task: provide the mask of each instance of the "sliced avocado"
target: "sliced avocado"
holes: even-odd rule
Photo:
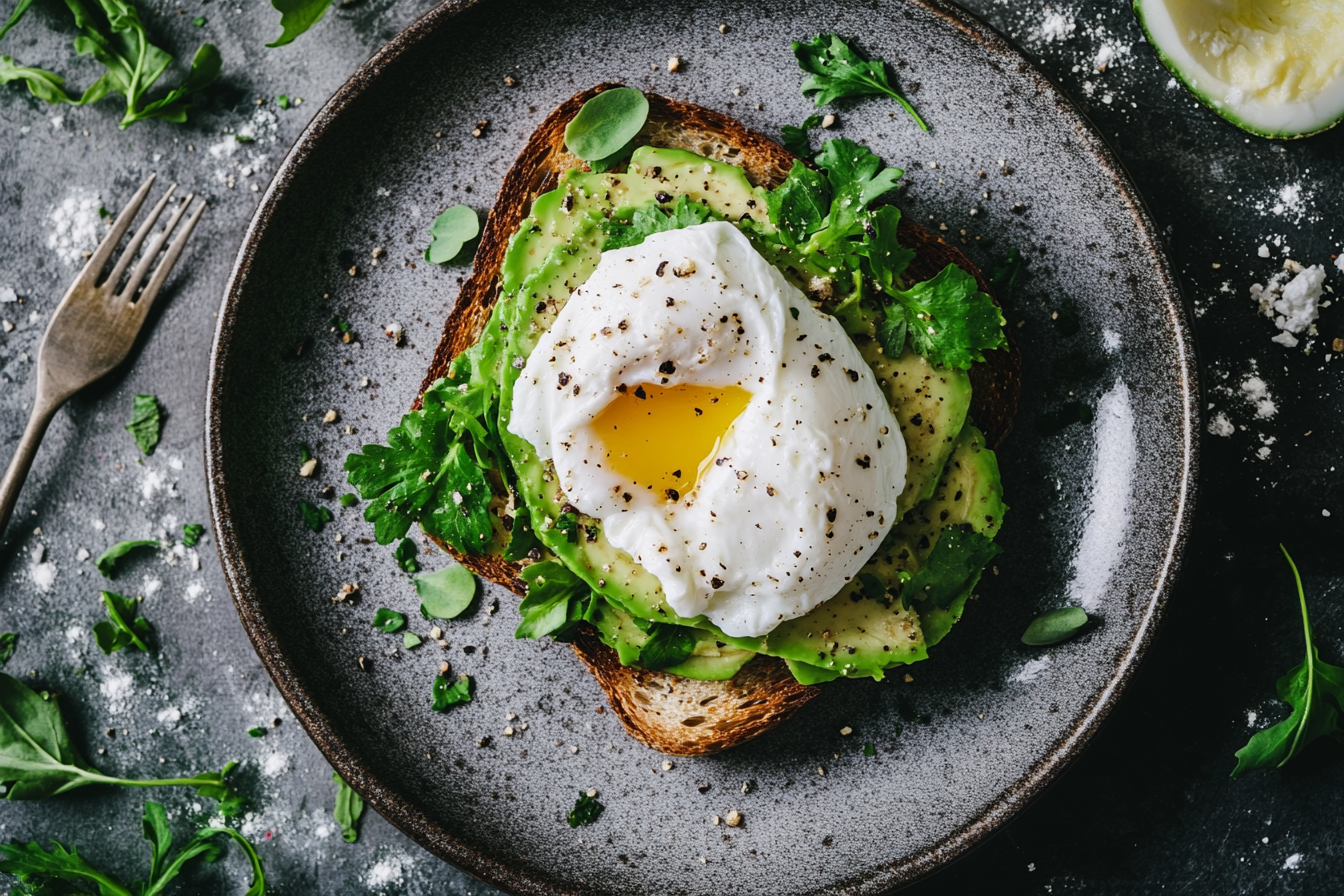
[[[631,157],[630,174],[639,175],[656,186],[657,191],[673,196],[685,194],[693,201],[705,204],[726,219],[736,222],[749,217],[762,232],[774,232],[765,209],[765,189],[752,186],[741,168],[725,162],[710,160],[689,151],[646,146],[636,150]]]
[[[743,665],[756,655],[753,651],[732,647],[717,639],[712,632],[691,628],[696,640],[694,650],[686,660],[662,670],[676,675],[703,680],[727,680],[732,678]],[[622,665],[638,665],[641,652],[649,637],[639,620],[617,606],[605,602],[594,614],[594,625],[604,644],[617,650]]]

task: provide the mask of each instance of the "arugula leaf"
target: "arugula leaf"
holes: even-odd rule
[[[522,620],[515,632],[515,638],[538,638],[549,635],[562,641],[584,617],[593,595],[588,585],[562,564],[554,560],[529,565],[520,576],[527,585],[527,594],[518,606]]]
[[[696,637],[688,627],[664,623],[652,623],[649,632],[650,636],[641,649],[639,655],[639,664],[650,670],[660,670],[674,666],[686,660],[694,652]]]
[[[303,521],[313,532],[321,532],[326,522],[331,522],[334,518],[330,510],[324,506],[319,506],[300,500],[298,504]]]
[[[139,787],[179,785],[192,787],[203,796],[220,801],[225,815],[234,814],[241,801],[225,784],[225,778],[236,763],[227,763],[222,771],[205,773],[189,778],[146,780],[121,779],[104,775],[87,764],[73,746],[55,697],[43,697],[12,676],[0,672],[0,780],[9,783],[7,799],[40,799],[92,784],[114,784]]]
[[[447,209],[438,215],[432,224],[430,230],[431,241],[424,253],[425,260],[434,264],[446,264],[461,254],[465,246],[477,237],[480,232],[479,218],[475,210],[466,205],[458,204]]]
[[[603,91],[587,101],[566,126],[564,133],[566,148],[577,157],[589,162],[608,161],[624,151],[647,121],[649,106],[647,98],[638,90],[627,87],[617,87]]]
[[[200,524],[184,524],[183,528],[184,532],[182,542],[185,547],[193,547],[198,544],[205,531],[205,526]]]
[[[132,434],[137,445],[144,454],[151,455],[160,438],[161,430],[161,411],[156,397],[152,395],[136,395],[134,399],[132,420],[124,427]]]
[[[1235,754],[1238,761],[1230,776],[1235,779],[1249,771],[1283,767],[1313,741],[1326,736],[1344,739],[1341,713],[1344,709],[1344,669],[1322,661],[1313,639],[1302,582],[1298,569],[1284,546],[1279,546],[1293,572],[1302,619],[1305,645],[1305,660],[1277,681],[1276,690],[1280,699],[1292,706],[1292,713],[1284,720],[1255,734],[1245,746]]]
[[[25,889],[19,892],[37,895],[53,892],[44,885],[53,879],[76,883],[87,881],[96,885],[101,896],[133,896],[133,892],[109,876],[90,865],[72,848],[68,850],[59,842],[51,841],[51,852],[45,851],[36,841],[23,845],[16,843],[0,843],[0,873],[13,874]]]
[[[603,251],[628,247],[640,244],[649,236],[655,233],[679,229],[700,224],[715,218],[714,213],[707,207],[691,201],[688,195],[680,194],[667,212],[657,201],[645,204],[634,211],[629,222],[611,221],[606,226],[607,238],[603,245]]]
[[[465,567],[459,564],[453,564],[438,571],[414,578],[413,582],[421,601],[422,615],[426,618],[453,619],[461,615],[470,605],[475,598],[477,585],[475,576]]]
[[[150,634],[149,623],[143,618],[138,616],[139,602],[136,597],[128,597],[102,590],[101,597],[106,607],[110,621],[102,621],[95,624],[94,629],[96,641],[100,649],[107,655],[124,648],[133,648],[142,652],[149,652],[147,641]]]
[[[160,543],[156,540],[133,540],[119,542],[106,549],[95,561],[95,565],[100,574],[109,578],[113,577],[119,560],[129,552],[144,547],[159,547]]]
[[[402,628],[406,623],[406,615],[387,608],[379,608],[376,613],[372,625],[377,630],[386,633],[394,633]]]
[[[540,549],[541,545],[531,523],[530,513],[519,498],[515,503],[510,539],[503,554],[504,559],[511,562],[515,562],[528,558],[534,549]]]
[[[786,125],[781,128],[782,134],[781,145],[795,156],[808,157],[811,153],[808,132],[820,126],[822,121],[822,116],[814,114],[810,116],[799,126]]]
[[[334,771],[333,778],[337,786],[337,791],[334,812],[335,819],[341,827],[343,840],[348,843],[356,842],[358,838],[358,822],[364,810],[364,800]]]
[[[923,566],[904,585],[902,592],[903,603],[908,609],[913,599],[927,599],[945,610],[956,597],[964,591],[967,583],[982,570],[987,562],[1002,551],[1001,547],[985,535],[960,527],[950,527],[943,530]]]
[[[0,667],[6,665],[15,652],[18,634],[10,632],[0,633]]]
[[[405,537],[398,545],[394,552],[394,557],[399,565],[406,573],[413,574],[419,571],[419,565],[416,558],[418,552],[413,540]]]
[[[0,55],[0,84],[19,82],[26,84],[30,93],[39,99],[51,104],[67,103],[78,104],[78,100],[71,98],[64,90],[65,79],[52,71],[19,65],[12,57]]]
[[[872,95],[887,95],[903,107],[923,131],[928,131],[928,127],[907,99],[891,84],[886,65],[882,60],[869,60],[864,58],[843,39],[835,34],[822,34],[808,42],[793,42],[792,47],[800,66],[809,75],[802,81],[801,90],[803,95],[813,94],[816,105],[825,105],[838,99]]]
[[[272,7],[281,13],[282,34],[275,40],[265,46],[272,48],[288,44],[320,21],[331,4],[331,0],[271,0]]]
[[[574,807],[567,815],[567,823],[572,828],[592,824],[598,820],[605,808],[595,797],[581,791]]]
[[[1021,638],[1022,642],[1030,646],[1045,646],[1059,643],[1075,636],[1087,625],[1089,618],[1086,612],[1078,607],[1063,607],[1043,613],[1031,622]]]
[[[9,18],[0,30],[0,39],[2,39],[18,22],[32,5],[35,0],[19,0]]]
[[[419,522],[424,530],[464,552],[480,552],[494,534],[488,509],[492,491],[483,469],[500,464],[497,441],[490,433],[497,430],[498,402],[490,382],[467,381],[465,393],[445,379],[436,383],[423,396],[421,410],[407,414],[388,434],[388,445],[364,445],[363,452],[349,455],[344,465],[349,481],[369,503],[363,518],[374,524],[376,541],[384,545],[404,536],[413,522]]]
[[[459,704],[471,702],[472,679],[467,674],[461,674],[455,681],[451,681],[444,675],[440,675],[435,678],[432,688],[432,709],[437,712]]]
[[[967,369],[975,362],[984,360],[984,351],[1006,347],[1007,342],[1003,327],[1006,322],[990,296],[979,291],[975,278],[955,264],[949,264],[931,280],[915,284],[908,290],[894,290],[889,293],[896,301],[885,309],[886,321],[894,330],[903,323],[912,348],[936,365]],[[884,342],[884,352],[894,347]]]

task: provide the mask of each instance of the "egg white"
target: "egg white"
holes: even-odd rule
[[[568,502],[601,521],[607,539],[659,578],[668,604],[683,618],[703,615],[731,636],[760,636],[836,595],[874,552],[895,520],[897,500],[905,484],[906,446],[891,410],[858,348],[835,319],[818,311],[728,222],[713,222],[651,236],[637,247],[605,252],[593,275],[572,296],[526,362],[515,388],[509,430],[532,443],[541,458],[552,460]],[[644,488],[634,488],[604,462],[607,450],[591,423],[617,395],[617,385],[664,383],[740,387],[752,393],[693,490],[671,504]]]

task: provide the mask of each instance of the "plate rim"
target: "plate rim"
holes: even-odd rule
[[[443,24],[489,0],[447,0],[419,17],[370,56],[324,103],[287,151],[247,226],[226,285],[210,350],[205,416],[205,456],[207,491],[220,562],[243,629],[283,699],[328,762],[379,814],[425,849],[492,886],[522,896],[601,892],[584,885],[561,885],[526,873],[452,837],[425,813],[404,800],[348,746],[326,714],[316,706],[270,630],[232,525],[228,468],[220,438],[221,402],[229,378],[227,364],[241,295],[249,277],[259,237],[267,230],[290,184],[336,119],[381,75],[382,69],[436,33]],[[1200,407],[1196,352],[1183,294],[1155,224],[1133,182],[1100,133],[1070,98],[997,29],[948,0],[899,0],[895,5],[908,5],[930,12],[981,45],[991,57],[1014,63],[1018,73],[1027,76],[1070,124],[1083,149],[1106,170],[1131,217],[1140,243],[1162,286],[1160,308],[1173,336],[1177,358],[1175,377],[1181,400],[1181,466],[1172,527],[1137,630],[1103,686],[1097,690],[1067,733],[970,823],[910,857],[825,886],[815,893],[876,896],[909,884],[957,860],[999,830],[1061,774],[1089,742],[1114,707],[1152,643],[1182,567],[1198,495]]]

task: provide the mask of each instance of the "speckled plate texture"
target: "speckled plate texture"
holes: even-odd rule
[[[1083,117],[998,34],[956,7],[934,2],[771,3],[448,3],[424,17],[367,62],[319,113],[281,167],[253,219],[225,297],[211,365],[207,450],[215,523],[226,573],[244,625],[271,676],[332,765],[382,814],[437,855],[516,894],[879,894],[951,861],[997,828],[1059,772],[1106,716],[1152,637],[1178,566],[1191,511],[1198,416],[1190,335],[1166,256],[1128,179]],[[851,35],[894,67],[933,129],[924,135],[889,101],[873,98],[840,107],[837,133],[864,142],[907,173],[898,201],[906,213],[936,230],[945,218],[976,223],[944,233],[987,269],[1010,247],[1020,247],[1029,269],[1004,311],[1023,351],[1022,411],[999,457],[1010,511],[999,539],[1004,549],[957,629],[929,660],[883,682],[836,682],[783,727],[725,755],[671,762],[629,738],[567,645],[513,639],[517,598],[494,586],[444,632],[447,649],[428,643],[410,651],[369,625],[377,607],[398,608],[425,634],[413,588],[360,514],[320,495],[326,485],[342,494],[344,455],[382,437],[411,403],[467,269],[423,262],[428,225],[442,207],[463,201],[485,213],[504,174],[536,125],[564,98],[601,81],[617,81],[721,110],[770,135],[810,114],[788,43],[823,31]],[[1018,637],[1036,613],[1068,602],[1088,608],[1098,624],[1080,639],[1049,649],[1025,648]],[[429,685],[443,660],[476,679],[475,700],[442,714],[429,711]],[[563,819],[580,791],[591,788],[608,808],[596,824],[571,830]],[[302,526],[299,500],[326,505],[336,517],[319,535]],[[1089,422],[1051,426],[1070,401],[1091,410]],[[320,460],[312,478],[298,476],[302,444]],[[348,344],[328,329],[333,314],[354,325]],[[359,603],[332,601],[347,582],[359,582]],[[450,562],[422,541],[426,569]],[[382,333],[393,320],[408,334],[400,347]],[[741,826],[714,825],[737,809]]]

